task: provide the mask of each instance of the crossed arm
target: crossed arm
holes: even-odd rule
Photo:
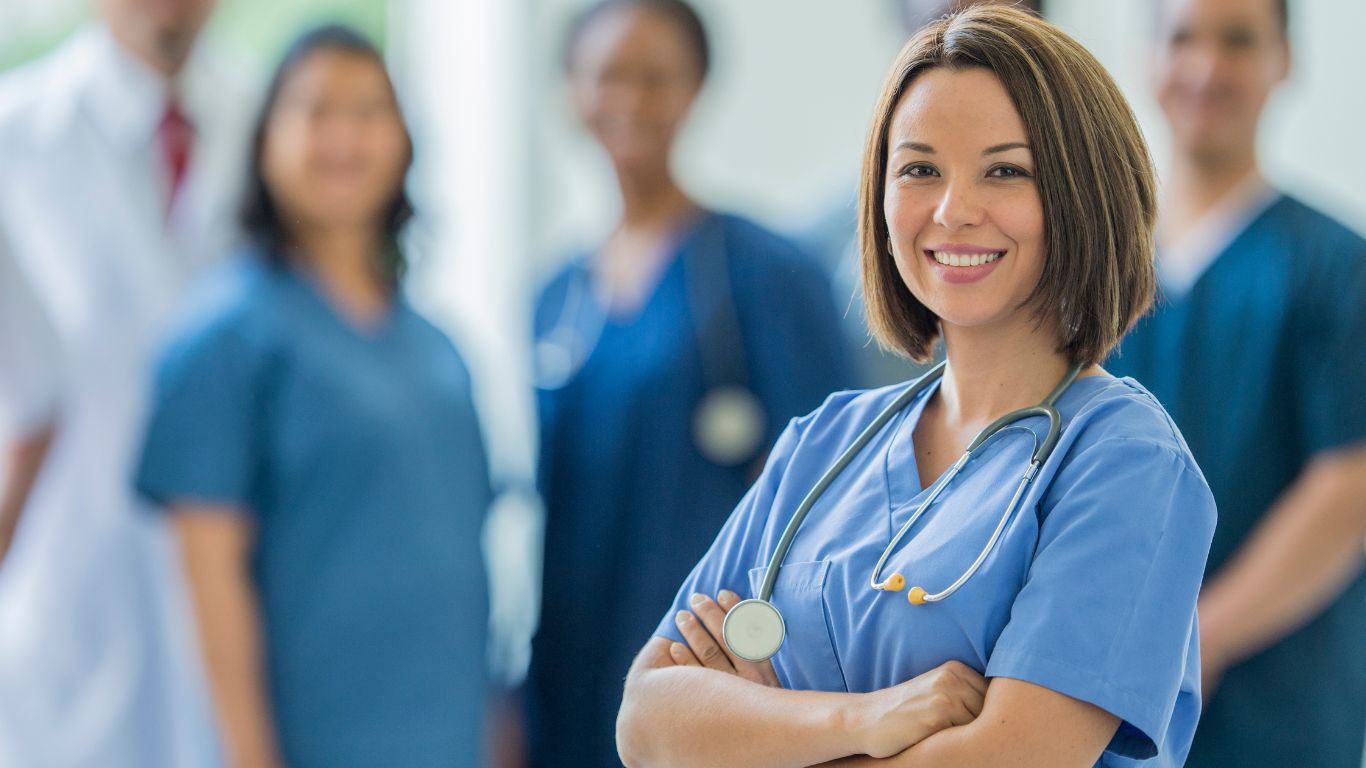
[[[725,612],[739,600],[734,594],[724,590],[715,601],[695,595],[692,612],[680,612],[677,623],[688,645],[652,637],[631,668],[617,725],[618,748],[627,766],[749,766],[779,768],[815,766],[972,766],[983,765],[1088,767],[1094,764],[1120,724],[1117,717],[1092,705],[1027,682],[999,677],[988,682],[968,666],[953,661],[902,684],[865,694],[781,690],[770,664],[751,664],[732,657],[718,639]]]

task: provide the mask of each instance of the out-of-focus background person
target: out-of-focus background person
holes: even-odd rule
[[[220,58],[196,43],[215,5],[214,0],[99,0],[97,20],[39,60],[4,76],[0,91],[0,231],[58,335],[56,344],[43,349],[56,371],[50,448],[20,447],[26,472],[39,465],[0,578],[0,764],[20,766],[179,766],[202,762],[212,747],[202,687],[189,645],[177,567],[162,522],[142,513],[127,480],[143,418],[148,365],[166,314],[190,276],[226,250],[236,233],[232,215],[237,205],[250,92]]]
[[[329,26],[306,33],[288,50],[270,86],[255,136],[245,224],[255,243],[243,259],[209,286],[163,361],[137,487],[170,511],[181,544],[228,763],[233,766],[480,766],[486,660],[487,586],[478,542],[491,496],[484,450],[464,363],[448,339],[411,309],[398,288],[403,265],[398,236],[411,211],[402,183],[413,152],[382,58],[369,42],[347,27]]]
[[[6,450],[0,467],[0,565],[11,545],[18,521],[51,439],[57,380],[56,341],[54,332],[24,274],[16,265],[8,242],[0,235],[0,329],[5,330],[0,335],[0,443]]]
[[[793,245],[742,216],[707,209],[680,186],[671,169],[675,140],[707,75],[711,52],[700,18],[681,0],[605,0],[588,7],[569,25],[564,65],[577,114],[609,161],[620,192],[620,217],[599,246],[580,256],[550,281],[537,304],[535,326],[541,433],[540,486],[546,506],[543,600],[528,684],[532,766],[599,766],[616,762],[615,728],[624,672],[672,592],[671,582],[684,577],[759,470],[767,450],[788,420],[812,410],[829,392],[851,384],[836,314],[820,272]]]
[[[1159,230],[1160,307],[1126,339],[1110,370],[1136,377],[1154,392],[1172,413],[1217,497],[1219,520],[1199,609],[1205,709],[1188,764],[1192,766],[1356,766],[1366,732],[1366,598],[1362,544],[1366,524],[1366,239],[1279,187],[1282,176],[1267,177],[1258,161],[1257,139],[1267,101],[1289,75],[1292,59],[1287,0],[1162,0],[1156,37],[1155,90],[1172,137],[1171,167],[1165,178]]]

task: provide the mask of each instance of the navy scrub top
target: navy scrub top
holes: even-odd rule
[[[233,505],[252,517],[256,530],[250,571],[258,591],[270,701],[284,758],[289,766],[479,766],[481,757],[486,678],[487,588],[479,538],[491,496],[483,445],[463,361],[446,337],[396,297],[385,319],[373,329],[360,330],[338,314],[309,279],[289,269],[270,267],[251,255],[214,277],[162,360],[137,486],[155,502],[200,501]]]
[[[1136,377],[1158,397],[1181,429],[1216,498],[1219,516],[1206,573],[1216,575],[1317,452],[1366,440],[1366,240],[1290,196],[1281,196],[1230,243],[1186,295],[1161,297],[1154,313],[1140,322],[1105,366],[1115,374]],[[1275,645],[1227,671],[1203,714],[1188,764],[1194,768],[1250,768],[1292,765],[1360,768],[1366,714],[1366,576],[1358,576],[1329,609]]]
[[[633,657],[649,639],[659,616],[752,480],[763,454],[737,467],[715,465],[698,451],[692,436],[693,411],[705,391],[699,337],[714,345],[734,345],[719,319],[727,297],[710,291],[698,306],[691,300],[686,268],[724,257],[741,336],[745,374],[766,415],[765,447],[771,445],[787,421],[816,407],[830,391],[850,385],[851,378],[837,313],[823,278],[811,261],[784,240],[742,217],[704,212],[683,235],[653,294],[634,317],[608,316],[590,355],[566,387],[539,390],[542,443],[538,480],[547,508],[543,604],[528,687],[533,766],[619,766],[613,731],[624,679]],[[538,302],[535,324],[541,338],[561,319],[573,280],[585,284],[587,266],[580,260],[552,279]]]

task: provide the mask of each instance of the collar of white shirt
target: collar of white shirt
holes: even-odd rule
[[[99,25],[82,31],[73,42],[77,50],[78,67],[84,72],[82,95],[95,121],[116,145],[123,148],[147,147],[154,141],[157,128],[169,98],[173,95],[196,130],[214,120],[214,73],[210,72],[202,46],[197,46],[184,67],[174,80],[167,79],[121,46],[105,26]]]
[[[1158,251],[1158,276],[1164,291],[1169,297],[1180,297],[1188,293],[1208,268],[1256,218],[1279,199],[1280,194],[1266,182],[1260,174],[1254,170],[1240,181],[1182,237],[1171,242],[1163,242]]]

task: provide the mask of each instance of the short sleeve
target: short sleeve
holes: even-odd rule
[[[1144,440],[1107,438],[1080,449],[1061,466],[1043,503],[1043,521],[1035,555],[1006,625],[989,657],[986,676],[1021,679],[1096,705],[1123,721],[1107,751],[1136,759],[1152,757],[1163,742],[1180,697],[1184,708],[1180,716],[1194,718],[1200,714],[1187,657],[1197,654],[1196,603],[1215,523],[1215,505],[1207,484],[1188,456],[1172,447]]]
[[[48,316],[5,241],[0,236],[0,438],[19,437],[36,429],[53,417],[59,389],[61,360],[58,339]]]
[[[136,479],[138,492],[161,506],[182,499],[250,507],[259,477],[261,459],[264,352],[230,324],[223,323],[185,333],[168,348],[158,371],[150,418]]]
[[[1366,261],[1366,242],[1353,238],[1354,248],[1345,248],[1334,255],[1334,262],[1318,283],[1301,298],[1301,314],[1306,320],[1296,342],[1303,360],[1296,366],[1300,390],[1296,399],[1298,406],[1303,409],[1304,443],[1310,454],[1366,440],[1366,363]]]
[[[735,508],[710,547],[678,590],[672,606],[664,615],[653,634],[679,642],[684,641],[674,622],[674,615],[688,607],[688,599],[694,592],[714,596],[723,588],[741,594],[747,593],[748,571],[758,560],[760,543],[777,490],[806,422],[802,419],[793,419],[779,437],[759,477]]]

